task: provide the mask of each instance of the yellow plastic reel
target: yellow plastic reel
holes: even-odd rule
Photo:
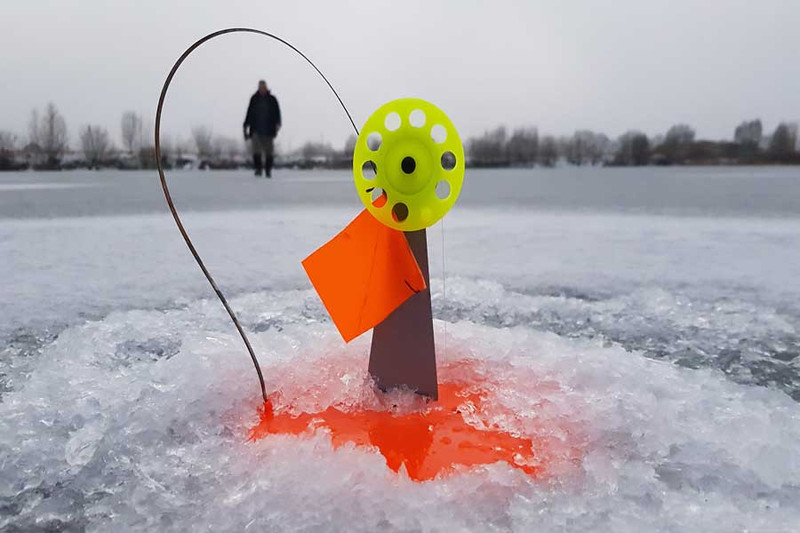
[[[463,145],[455,128],[447,116],[439,108],[424,100],[413,98],[403,98],[386,103],[371,115],[363,127],[357,140],[353,157],[353,169],[355,184],[359,197],[370,213],[386,226],[403,231],[414,231],[429,227],[441,219],[455,203],[461,191],[465,166]]]

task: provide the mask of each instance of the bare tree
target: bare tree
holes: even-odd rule
[[[99,168],[99,166],[107,156],[111,146],[109,135],[107,130],[99,126],[86,125],[80,132],[80,141],[84,155],[90,167]]]
[[[53,102],[47,104],[44,113],[40,116],[37,110],[33,109],[29,126],[29,134],[30,140],[45,158],[47,167],[52,168],[58,167],[62,158],[68,147],[68,133],[66,123],[63,117],[58,111]]]
[[[243,151],[241,143],[238,138],[234,137],[230,137],[226,139],[226,152],[227,157],[231,160],[239,160],[243,158],[247,151]],[[273,151],[277,154],[277,149]]]
[[[692,145],[695,139],[695,130],[690,126],[686,124],[676,124],[669,128],[661,143],[655,151],[661,164],[674,164],[683,163],[691,158],[696,153],[692,151]]]
[[[175,156],[176,148],[176,144],[171,136],[166,135],[161,138],[160,145],[162,160],[167,161],[171,159]]]
[[[602,163],[610,152],[611,142],[607,135],[600,133],[592,133],[590,143],[588,149],[588,154],[591,165],[596,165]]]
[[[664,141],[664,145],[684,145],[691,144],[695,138],[695,130],[690,126],[686,124],[678,124],[672,126],[667,132]]]
[[[614,158],[614,164],[626,166],[640,166],[648,164],[650,159],[650,143],[648,137],[643,133],[636,131],[629,131],[622,135],[617,142],[617,151]]]
[[[593,142],[593,133],[586,130],[576,131],[571,138],[567,140],[564,153],[566,159],[570,164],[581,166],[589,163],[591,159],[590,154],[591,146]]]
[[[468,143],[468,152],[474,164],[481,165],[492,165],[501,164],[507,162],[506,147],[506,143],[507,135],[505,127],[501,126],[493,130],[485,132],[482,137],[471,139]]]
[[[13,167],[14,160],[17,143],[17,136],[11,132],[5,131],[0,131],[0,169],[9,169]]]
[[[539,143],[538,132],[536,128],[519,128],[513,132],[506,145],[506,152],[510,163],[518,165],[523,164],[532,164],[536,162]]]
[[[752,121],[745,121],[735,128],[734,140],[737,144],[744,145],[750,145],[757,148],[761,143],[763,132],[762,124],[759,118]]]
[[[760,119],[749,121],[744,121],[736,127],[734,134],[734,141],[738,146],[738,156],[740,161],[749,162],[755,161],[759,155],[761,143],[763,136],[763,127]]]
[[[8,131],[4,131],[0,130],[0,151],[6,152],[15,150],[16,148],[18,137],[13,133]]]
[[[800,147],[798,144],[798,134],[800,130],[797,122],[786,123],[787,128],[788,128],[791,141],[791,146],[793,151],[797,151]]]
[[[131,154],[136,154],[142,146],[142,120],[140,115],[132,111],[128,111],[122,114],[121,123],[121,135],[124,148]]]
[[[174,146],[177,158],[181,159],[192,151],[192,142],[182,138],[180,138],[176,141]]]
[[[797,133],[797,128],[796,124],[780,123],[771,137],[768,149],[768,153],[771,159],[778,162],[790,162],[796,157]]]
[[[152,169],[156,168],[155,146],[152,143],[148,145],[142,145],[139,149],[138,155],[139,157],[139,164],[140,168],[145,169]],[[162,158],[162,164],[164,161],[163,156]]]
[[[236,138],[218,136],[213,139],[213,152],[216,157],[221,157],[229,161],[235,161],[241,154],[241,146],[239,140]]]
[[[18,139],[17,135],[12,132],[8,131],[0,130],[0,151],[6,152],[15,150],[17,145]]]
[[[538,153],[538,157],[540,164],[547,167],[551,167],[555,166],[558,156],[558,149],[556,139],[552,136],[548,136],[541,137]]]
[[[343,153],[346,158],[351,159],[353,155],[357,141],[357,137],[354,135],[350,135],[347,139],[344,146]]]
[[[310,141],[303,144],[299,149],[299,153],[303,158],[308,160],[321,157],[328,158],[332,157],[335,153],[335,151],[329,144],[322,142],[316,142]]]
[[[587,164],[595,165],[601,163],[609,149],[610,141],[607,136],[601,133],[596,133],[589,130],[579,130],[574,133],[572,137],[567,139],[563,143],[562,152],[565,158],[570,163],[579,166]]]
[[[213,135],[212,131],[210,128],[203,126],[198,126],[193,128],[191,132],[192,138],[200,158],[210,158],[214,156]]]

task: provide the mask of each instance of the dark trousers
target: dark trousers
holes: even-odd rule
[[[273,166],[273,149],[274,151],[273,137],[257,134],[252,135],[253,161],[256,172],[260,175],[262,168],[269,177]]]
[[[273,168],[274,159],[271,155],[263,159],[261,154],[254,154],[253,159],[254,167],[256,171],[261,172],[263,168],[267,175],[271,174],[272,166]]]

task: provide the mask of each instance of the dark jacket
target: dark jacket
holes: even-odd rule
[[[281,123],[281,115],[279,106],[276,98],[269,91],[263,96],[257,92],[251,98],[248,107],[245,120],[243,125],[246,131],[249,129],[250,135],[256,134],[272,137],[276,136],[278,127]]]

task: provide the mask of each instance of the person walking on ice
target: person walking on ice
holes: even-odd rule
[[[281,116],[279,104],[274,95],[268,90],[266,81],[260,79],[257,91],[251,96],[243,126],[245,140],[250,139],[252,144],[253,160],[256,176],[261,176],[263,170],[267,178],[270,178],[274,159],[273,155],[274,149],[274,139],[281,127]]]

